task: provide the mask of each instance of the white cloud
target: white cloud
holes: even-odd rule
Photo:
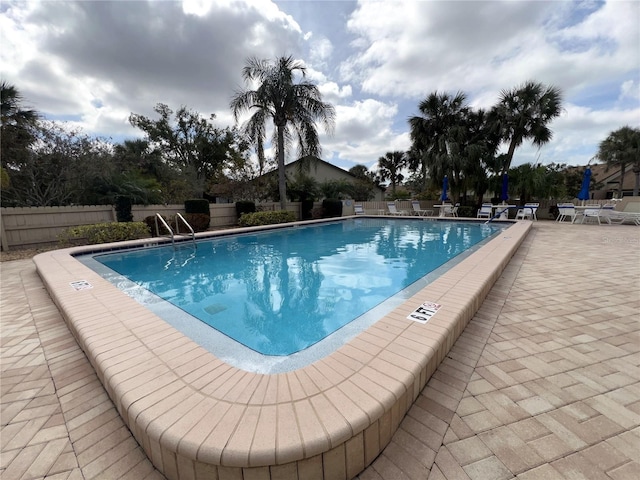
[[[471,106],[487,108],[496,103],[500,92],[530,79],[558,86],[565,96],[565,113],[551,124],[555,139],[540,150],[526,145],[517,150],[514,164],[539,159],[585,164],[608,133],[626,124],[640,125],[640,1],[580,2],[496,1],[441,2],[435,1],[313,2],[254,0],[186,0],[182,2],[38,2],[4,1],[0,10],[0,67],[4,80],[16,85],[28,104],[51,118],[68,118],[93,134],[115,138],[141,134],[126,122],[131,111],[154,117],[153,107],[160,101],[175,109],[183,104],[205,115],[216,113],[218,126],[233,125],[229,103],[236,89],[244,88],[241,75],[247,56],[272,59],[287,53],[306,62],[308,79],[317,84],[325,100],[335,105],[337,115],[334,137],[321,134],[324,157],[348,168],[357,162],[371,166],[388,151],[409,149],[410,143],[406,119],[417,112],[417,103],[434,90],[466,93]]]

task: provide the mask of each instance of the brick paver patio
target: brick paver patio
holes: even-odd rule
[[[475,316],[414,404],[387,448],[359,478],[396,480],[407,479],[639,479],[640,475],[640,231],[636,226],[573,225],[537,222]],[[153,467],[127,429],[46,292],[30,260],[1,263],[1,449],[0,475],[4,479],[141,479],[164,478]]]

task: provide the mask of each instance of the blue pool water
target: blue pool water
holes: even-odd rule
[[[197,249],[186,244],[176,249],[166,246],[94,255],[95,260],[245,346],[264,355],[285,356],[308,348],[378,305],[469,248],[501,230],[501,226],[464,222],[443,222],[416,220],[366,218],[272,230],[257,233],[228,236],[199,241]]]

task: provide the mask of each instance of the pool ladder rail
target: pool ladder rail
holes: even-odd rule
[[[195,241],[195,233],[193,229],[183,216],[179,213],[176,213],[176,232],[170,227],[162,216],[157,212],[155,216],[155,222],[156,232],[159,236],[159,221],[169,233],[171,239],[172,245],[175,249],[175,237],[191,237],[194,247],[197,248],[197,245]],[[190,233],[181,234],[180,231],[180,221],[186,226]]]

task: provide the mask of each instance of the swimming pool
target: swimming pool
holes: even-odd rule
[[[199,241],[197,248],[188,243],[177,249],[167,246],[95,255],[94,259],[110,269],[106,271],[87,263],[142,303],[148,305],[171,323],[182,313],[165,305],[158,309],[159,298],[252,350],[266,356],[287,356],[307,349],[386,301],[465,251],[502,230],[503,226],[464,222],[440,222],[404,219],[365,218]],[[197,341],[207,345],[207,332],[185,320],[177,326]],[[211,350],[215,351],[226,342],[213,342]]]
[[[285,373],[257,374],[232,366],[179,331],[78,260],[81,255],[168,243],[166,237],[58,250],[37,255],[34,259],[40,277],[123,419],[155,467],[171,479],[219,478],[353,478],[374,460],[391,440],[403,417],[478,308],[529,231],[533,222],[521,221],[509,225],[466,258],[406,298],[361,333],[313,363]],[[436,302],[442,306],[427,323],[414,322],[407,317],[426,300]],[[201,239],[259,230],[255,228],[196,234]]]

